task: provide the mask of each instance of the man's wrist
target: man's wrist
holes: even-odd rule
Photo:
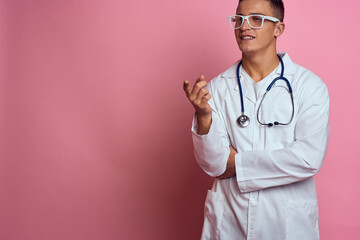
[[[204,115],[200,115],[196,114],[197,117],[198,129],[197,133],[200,135],[204,135],[208,133],[209,132],[212,121],[212,115],[210,114]]]

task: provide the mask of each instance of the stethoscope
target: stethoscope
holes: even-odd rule
[[[286,125],[290,124],[293,119],[294,115],[294,109],[293,92],[290,84],[288,80],[288,79],[283,76],[284,72],[284,64],[282,58],[278,55],[277,55],[280,61],[281,65],[281,75],[273,80],[269,85],[266,90],[265,94],[264,94],[257,111],[257,120],[259,124],[266,126],[271,127],[274,125]],[[277,80],[282,80],[286,82],[290,96],[292,104],[292,111],[291,118],[287,123],[283,123],[276,121],[272,123],[264,123],[260,121],[259,116],[259,111],[263,101],[266,95],[271,89]],[[237,122],[238,125],[243,128],[248,126],[250,122],[250,118],[243,113],[245,112],[244,105],[242,89],[240,81],[240,67],[242,63],[242,61],[240,61],[237,67],[237,79],[239,87],[241,104],[241,115],[238,117]]]

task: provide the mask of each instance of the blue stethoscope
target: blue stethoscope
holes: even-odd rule
[[[257,111],[257,120],[259,124],[266,126],[271,127],[274,125],[286,125],[290,124],[293,119],[294,115],[294,109],[293,92],[290,84],[287,78],[284,77],[284,64],[282,58],[278,55],[277,55],[280,61],[281,65],[281,75],[273,80],[269,85],[266,90],[265,94],[264,94]],[[276,81],[281,80],[282,80],[286,82],[290,96],[292,104],[292,112],[290,120],[286,123],[283,123],[276,121],[272,123],[264,123],[259,120],[259,111],[263,101],[266,95],[271,89],[276,82]],[[241,108],[241,116],[239,116],[237,120],[237,124],[241,127],[246,127],[249,125],[250,121],[249,117],[244,114],[245,111],[244,106],[243,96],[242,89],[240,81],[240,67],[242,63],[242,61],[240,61],[237,67],[237,79],[239,87],[240,94]]]

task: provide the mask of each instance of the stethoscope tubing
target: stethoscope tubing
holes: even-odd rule
[[[284,64],[282,58],[277,54],[281,64],[281,72],[280,76],[274,79],[269,85],[266,90],[266,91],[263,96],[257,111],[257,120],[259,124],[264,125],[270,127],[274,125],[287,125],[291,123],[293,119],[294,115],[294,108],[293,91],[290,83],[287,78],[284,77]],[[273,123],[262,123],[259,118],[259,111],[263,101],[266,95],[271,89],[276,82],[276,81],[281,80],[282,80],[286,82],[288,89],[287,89],[290,95],[292,106],[292,113],[289,122],[285,123],[283,123],[276,121]],[[237,67],[237,80],[239,88],[240,95],[241,109],[241,115],[237,120],[238,123],[240,127],[246,127],[249,123],[250,119],[244,114],[245,112],[243,97],[243,94],[240,79],[240,69],[242,62],[243,61],[240,61]],[[242,123],[240,119],[246,119],[247,122]]]
[[[243,116],[245,111],[243,100],[243,96],[242,87],[240,81],[240,67],[242,63],[242,60],[241,60],[238,65],[237,68],[237,79],[239,88],[241,104],[241,112]]]

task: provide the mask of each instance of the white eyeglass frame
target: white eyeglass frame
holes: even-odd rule
[[[228,17],[230,25],[232,29],[240,29],[243,25],[245,20],[246,20],[249,26],[253,29],[258,29],[262,28],[264,23],[264,19],[274,22],[281,22],[280,20],[274,17],[261,15],[259,14],[252,14],[247,16],[239,15],[233,15]],[[262,22],[260,27],[255,27],[251,26],[250,22],[249,21],[249,17],[253,17],[254,16],[260,17],[262,18]],[[242,17],[242,22],[240,26],[238,27],[233,27],[232,23],[233,21],[231,20],[235,18],[236,17]]]

